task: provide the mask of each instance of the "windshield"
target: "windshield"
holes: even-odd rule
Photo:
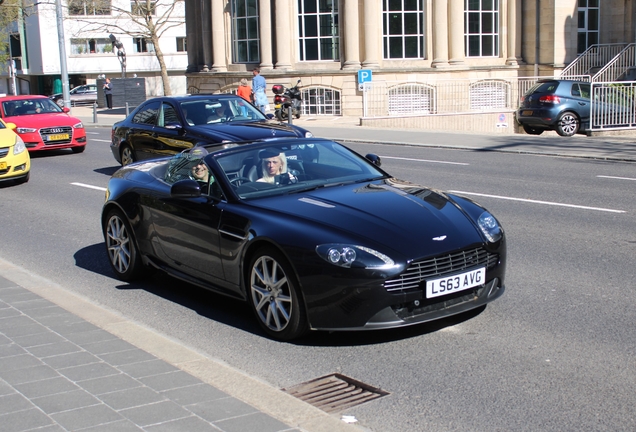
[[[268,120],[263,114],[242,98],[234,97],[216,97],[208,99],[198,99],[180,103],[180,107],[184,117],[190,126],[194,126],[230,122],[253,121]]]
[[[326,140],[322,141],[304,140],[301,144],[277,145],[271,142],[256,146],[240,146],[216,156],[216,160],[224,172],[226,177],[240,198],[248,199],[287,194],[350,183],[369,181],[388,177],[384,173],[364,158],[338,143]]]
[[[26,99],[7,101],[2,102],[3,110],[6,117],[14,116],[57,113],[63,112],[60,107],[48,98],[35,98],[33,99]]]

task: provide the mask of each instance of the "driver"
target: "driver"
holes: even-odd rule
[[[259,155],[262,161],[262,170],[263,176],[257,180],[258,182],[277,183],[281,183],[285,184],[290,183],[296,183],[297,179],[293,174],[287,172],[287,159],[284,152],[280,152],[275,149],[268,149],[260,152]]]

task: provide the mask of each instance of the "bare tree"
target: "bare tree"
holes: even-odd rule
[[[87,7],[93,8],[98,13],[72,17],[74,21],[85,24],[82,28],[82,32],[102,32],[128,35],[132,37],[151,42],[154,47],[154,53],[159,63],[164,93],[166,95],[172,94],[164,56],[159,43],[160,39],[169,29],[182,25],[184,16],[177,16],[177,12],[184,10],[184,0],[130,0],[129,3],[115,2],[108,0],[68,0],[69,15],[76,15],[73,11],[85,9]],[[109,10],[110,12],[108,21],[98,18],[105,16]]]

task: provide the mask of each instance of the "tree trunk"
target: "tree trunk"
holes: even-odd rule
[[[152,39],[155,49],[155,54],[159,62],[162,81],[164,93],[165,96],[169,96],[172,95],[171,87],[166,65],[165,63],[163,54],[159,46],[159,38],[153,35]]]

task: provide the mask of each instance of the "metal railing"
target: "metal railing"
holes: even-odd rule
[[[570,77],[580,75],[592,75],[593,70],[597,68],[601,68],[610,63],[628,44],[623,43],[616,44],[596,44],[589,47],[586,51],[581,54],[561,72],[560,77],[563,79],[570,79]]]
[[[590,130],[594,131],[609,130],[633,129],[636,128],[636,81],[608,82],[592,83],[590,110]]]
[[[631,43],[626,47],[607,64],[603,67],[592,77],[592,81],[597,82],[601,82],[616,81],[631,68],[636,67],[636,44]]]
[[[363,84],[363,118],[392,117],[480,112],[518,109],[521,97],[540,79],[547,79],[555,77],[537,76],[519,78],[434,80],[422,82],[407,82],[374,80]],[[583,81],[591,81],[589,76],[571,77]]]

